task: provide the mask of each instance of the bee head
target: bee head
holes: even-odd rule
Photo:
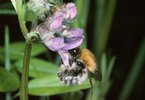
[[[75,48],[70,50],[69,51],[70,55],[74,57],[78,57],[79,56],[81,51],[80,52],[80,48]]]

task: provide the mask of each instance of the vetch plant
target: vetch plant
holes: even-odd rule
[[[83,30],[79,28],[74,28],[69,25],[75,18],[77,14],[77,10],[75,4],[73,3],[68,3],[61,6],[54,5],[50,3],[45,2],[45,0],[35,1],[38,3],[37,4],[32,0],[31,0],[27,3],[27,7],[20,1],[16,1],[12,0],[12,2],[18,15],[18,17],[22,32],[26,40],[26,44],[24,53],[23,62],[22,74],[21,89],[21,100],[28,100],[28,78],[29,66],[31,51],[32,45],[40,39],[41,39],[46,46],[51,50],[57,52],[60,56],[62,60],[63,64],[62,62],[61,69],[62,67],[62,66],[67,68],[71,67],[70,62],[71,57],[68,51],[69,50],[79,47],[82,44],[84,36],[83,35]],[[27,13],[26,9],[33,11],[35,14],[36,19],[31,23],[34,23],[35,21],[36,20],[45,20],[38,25],[36,25],[30,29],[30,32],[28,32],[28,30],[25,23],[26,23],[25,17],[26,11]],[[55,11],[50,11],[51,9],[52,7],[54,10]]]
[[[26,0],[29,2],[25,2],[25,0],[11,0],[16,11],[14,14],[18,16],[20,27],[26,42],[25,52],[23,48],[24,43],[22,42],[14,43],[10,44],[10,48],[14,49],[9,54],[15,56],[10,56],[10,59],[15,62],[11,64],[16,68],[16,72],[18,71],[22,73],[20,94],[21,100],[28,100],[28,91],[30,95],[43,96],[47,96],[56,95],[64,93],[70,94],[64,96],[70,98],[66,100],[71,100],[73,96],[75,100],[82,97],[82,95],[77,97],[74,91],[84,89],[90,88],[92,86],[92,82],[91,78],[93,76],[97,76],[96,79],[101,77],[100,71],[98,66],[101,66],[102,76],[102,82],[93,82],[95,84],[92,90],[89,94],[91,94],[93,98],[97,99],[101,99],[105,98],[107,92],[110,86],[110,82],[109,79],[111,70],[114,62],[114,58],[107,63],[104,63],[105,60],[109,61],[110,60],[104,57],[100,60],[100,58],[105,49],[106,45],[102,45],[97,41],[103,40],[101,41],[106,41],[108,37],[107,38],[105,34],[109,32],[104,30],[103,35],[101,31],[97,33],[89,32],[87,28],[87,22],[88,16],[90,16],[89,12],[90,0],[82,1],[84,0],[75,0],[74,3],[67,3],[63,4],[63,0]],[[104,18],[105,20],[99,23],[99,18],[104,19],[102,16],[101,18],[99,13],[96,9],[94,13],[98,13],[97,17],[98,19],[96,22],[99,27],[97,28],[92,24],[91,26],[98,30],[99,29],[108,30],[111,20],[113,14],[111,13],[114,6],[111,5],[115,4],[111,2],[115,0],[111,0],[102,8],[106,8],[108,13],[103,15],[110,15]],[[41,53],[46,53],[45,57],[49,56],[47,61],[40,59],[38,60],[39,56],[36,57],[41,50]],[[93,36],[92,34],[99,34],[96,36],[94,35],[93,40],[96,43],[92,44],[91,41],[87,42],[87,32],[89,33],[88,35]],[[41,47],[34,43],[43,43],[50,50],[45,49],[43,44],[43,49],[40,50]],[[49,50],[56,52],[56,56],[54,60],[51,57],[51,53],[49,53]],[[87,49],[83,49],[87,47],[88,44],[93,46],[93,53]],[[60,62],[58,61],[59,57],[59,55],[62,62],[60,66],[54,64]],[[5,51],[3,49],[2,52],[0,50],[0,59],[4,57],[1,53]],[[98,64],[96,64],[96,60],[94,54],[96,54]],[[28,77],[30,77],[29,82],[29,86],[28,83]],[[89,76],[90,82],[89,80],[85,81]],[[99,49],[103,52],[98,53]],[[20,66],[23,62],[23,68]],[[23,56],[23,60],[19,59]],[[100,74],[100,76],[97,75],[96,72]],[[87,99],[90,100],[89,95]],[[94,96],[92,95],[92,91],[93,91]],[[93,20],[89,20],[90,23]],[[96,48],[96,44],[99,48]],[[105,44],[107,42],[102,42]],[[31,49],[33,44],[33,49]],[[96,20],[96,17],[93,19]],[[9,51],[8,48],[6,51]],[[72,92],[74,93],[67,93]],[[93,28],[90,29],[93,30]]]

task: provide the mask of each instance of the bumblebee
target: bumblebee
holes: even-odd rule
[[[70,55],[72,56],[75,62],[77,62],[77,65],[84,67],[87,69],[89,75],[97,80],[99,80],[100,81],[102,77],[99,67],[97,66],[96,59],[93,53],[89,50],[85,48],[82,49],[78,48],[74,48],[76,49],[69,50]]]
[[[70,59],[69,62],[70,60],[69,64],[70,62],[70,67],[67,67],[62,64],[61,66],[61,70],[58,74],[58,76],[62,82],[66,85],[75,85],[80,84],[87,79],[88,76],[90,81],[90,83],[92,87],[92,83],[91,78],[93,77],[98,80],[101,80],[101,73],[97,65],[95,60],[96,60],[94,55],[93,54],[90,50],[86,49],[75,48],[75,49],[70,50],[68,51],[70,55]]]

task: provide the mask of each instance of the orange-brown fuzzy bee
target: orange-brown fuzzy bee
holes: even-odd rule
[[[79,48],[74,48],[76,49],[69,50],[69,51],[71,55],[78,64],[79,65],[83,66],[88,70],[88,74],[92,77],[93,77],[98,80],[101,80],[102,76],[101,78],[101,73],[98,66],[97,67],[96,59],[93,53],[89,50],[85,48],[81,49]]]
[[[88,78],[86,77],[88,77],[90,81],[91,87],[93,86],[92,83],[92,82],[91,78],[93,77],[98,80],[101,80],[101,73],[96,63],[96,60],[93,54],[90,50],[86,49],[74,48],[76,49],[72,49],[68,51],[70,55],[70,59],[69,62],[70,66],[64,66],[64,64],[63,64],[59,67],[61,67],[60,73],[59,71],[58,76],[62,82],[66,85],[75,85],[80,84]]]

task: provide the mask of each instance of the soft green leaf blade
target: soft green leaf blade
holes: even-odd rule
[[[14,91],[18,89],[20,84],[19,81],[19,80],[16,74],[13,73],[4,69],[5,68],[0,67],[0,92],[9,92]]]
[[[11,59],[13,60],[22,59],[24,53],[24,49],[25,43],[23,42],[13,42],[15,43],[11,43],[10,46]],[[45,46],[41,44],[35,44],[34,46],[33,44],[31,56],[35,56],[40,54],[46,51],[47,50]]]
[[[8,70],[10,70],[10,46],[9,33],[9,29],[7,25],[5,28],[5,50],[6,48],[5,55],[5,68]]]
[[[108,41],[111,27],[112,23],[115,10],[117,0],[109,0],[109,1],[106,8],[106,13],[104,15],[104,21],[103,19],[101,30],[100,28],[101,34],[97,37],[99,41],[98,42],[98,55],[103,53],[105,51]]]
[[[8,26],[5,26],[5,51],[6,49],[5,54],[5,69],[9,71],[10,71],[11,64],[10,59],[10,47],[9,49],[10,45],[9,33],[9,29]],[[11,94],[10,93],[6,93],[6,100],[10,100],[11,98]]]
[[[36,20],[36,17],[35,13],[31,10],[26,10],[25,15],[25,21],[27,21],[32,22]]]
[[[95,14],[96,19],[95,23],[95,27],[94,29],[95,33],[93,37],[93,50],[96,56],[97,54],[98,58],[100,58],[104,52],[106,48],[107,43],[109,36],[110,30],[113,18],[114,12],[115,12],[115,8],[117,0],[109,0],[108,2],[105,0],[97,0],[96,5],[97,5],[97,9],[94,11],[96,11]]]
[[[58,69],[57,65],[54,64],[48,61],[49,62],[39,59],[35,58],[31,58],[29,68],[29,76],[34,77],[39,77],[48,75],[57,74],[58,70]],[[22,60],[20,60],[16,62],[15,65],[17,69],[21,72],[22,68]]]
[[[101,60],[101,65],[102,77],[102,81],[105,81],[106,80],[107,72],[107,59],[106,54],[103,54]]]
[[[107,70],[108,74],[107,72],[108,79],[108,81],[111,75],[112,70],[115,62],[116,57],[112,57],[109,63],[108,68],[108,72]]]
[[[87,81],[80,85],[74,86],[65,86],[65,85],[61,83],[56,74],[52,75],[50,75],[46,77],[37,78],[33,80],[32,79],[29,83],[29,87],[28,85],[29,89],[29,94],[33,95],[42,96],[51,95],[55,95],[64,93],[71,92],[83,89],[86,89],[90,87],[89,81]]]
[[[98,47],[100,40],[104,39],[101,37],[100,36],[102,35],[101,28],[103,23],[105,11],[105,4],[106,0],[96,0],[96,6],[98,6],[94,8],[95,10],[94,9],[95,13],[94,11],[95,15],[94,13],[95,18],[94,21],[95,21],[94,26],[95,27],[94,30],[94,34],[92,38],[93,38],[93,45],[92,43],[93,47],[94,48],[92,48],[94,53],[96,54],[94,55],[97,55],[99,59],[101,58],[102,54],[99,54],[98,51],[100,48],[98,48]]]
[[[32,50],[31,55],[34,56],[38,55],[48,50],[47,49],[43,44],[34,44],[32,48]]]
[[[0,9],[0,15],[16,15],[16,14],[15,10],[7,9]]]

